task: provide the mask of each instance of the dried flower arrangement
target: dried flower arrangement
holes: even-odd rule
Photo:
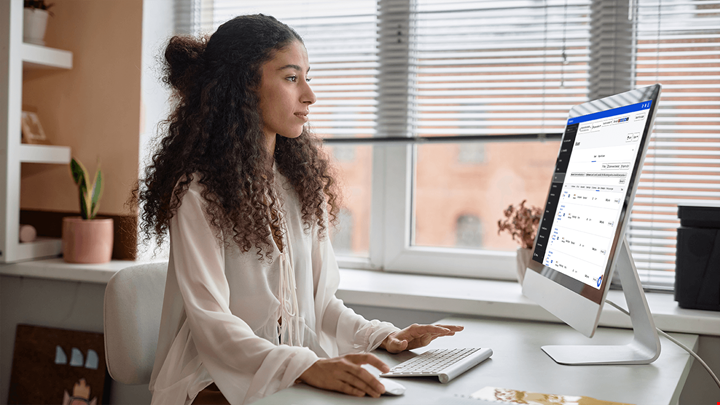
[[[525,207],[526,200],[523,200],[518,206],[510,205],[503,211],[505,219],[498,220],[498,234],[505,231],[511,234],[513,240],[519,242],[522,248],[532,249],[536,233],[542,212],[540,208],[536,207]]]

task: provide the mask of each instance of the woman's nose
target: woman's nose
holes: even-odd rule
[[[314,104],[317,100],[315,93],[313,91],[310,86],[308,82],[305,82],[305,88],[302,95],[301,101],[310,105]]]

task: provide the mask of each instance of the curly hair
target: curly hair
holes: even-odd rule
[[[276,53],[295,41],[303,43],[301,37],[291,28],[272,17],[260,14],[237,17],[221,25],[209,39],[189,36],[173,36],[165,49],[164,80],[173,90],[175,109],[162,124],[161,138],[144,175],[135,186],[129,201],[131,206],[140,207],[141,229],[146,243],[155,235],[159,246],[164,241],[171,218],[176,214],[182,199],[194,179],[204,186],[202,196],[206,201],[206,215],[220,242],[221,234],[226,244],[235,243],[243,253],[256,248],[258,257],[269,257],[273,250],[271,237],[281,241],[284,233],[279,214],[281,204],[272,192],[273,174],[270,167],[258,97],[255,91],[260,86],[262,65],[273,58]],[[317,224],[317,238],[325,238],[328,224],[337,224],[339,193],[331,165],[320,144],[320,140],[305,128],[298,138],[286,138],[277,134],[274,158],[277,170],[288,179],[299,199],[303,224],[307,233]]]

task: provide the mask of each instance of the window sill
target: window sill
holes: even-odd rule
[[[341,269],[341,279],[337,296],[349,304],[375,306],[478,316],[483,316],[547,322],[562,322],[542,308],[522,295],[520,286],[517,282],[434,276],[364,270]],[[0,275],[74,281],[105,284],[120,269],[139,263],[132,261],[113,261],[103,264],[69,264],[58,258],[0,265]],[[683,309],[678,307],[671,293],[645,293],[657,327],[665,331],[720,336],[720,312]],[[599,322],[603,326],[630,328],[629,318],[614,308],[606,306]],[[623,292],[614,290],[608,293],[608,298],[620,305],[625,305]]]
[[[348,304],[363,305],[467,315],[563,323],[560,320],[521,294],[521,285],[516,282],[392,273],[376,271],[341,269],[341,279],[337,296]],[[678,307],[671,293],[648,292],[646,296],[657,327],[667,332],[676,332],[720,336],[720,312],[684,309]],[[630,318],[608,305],[603,308],[599,324],[610,327],[631,328]],[[607,298],[626,308],[623,291],[611,290]]]

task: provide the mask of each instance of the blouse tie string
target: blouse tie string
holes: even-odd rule
[[[301,345],[300,328],[296,325],[299,312],[299,307],[297,297],[297,290],[293,265],[287,256],[287,252],[282,252],[280,256],[280,284],[279,288],[280,312],[281,323],[279,333],[284,343],[293,346]]]

